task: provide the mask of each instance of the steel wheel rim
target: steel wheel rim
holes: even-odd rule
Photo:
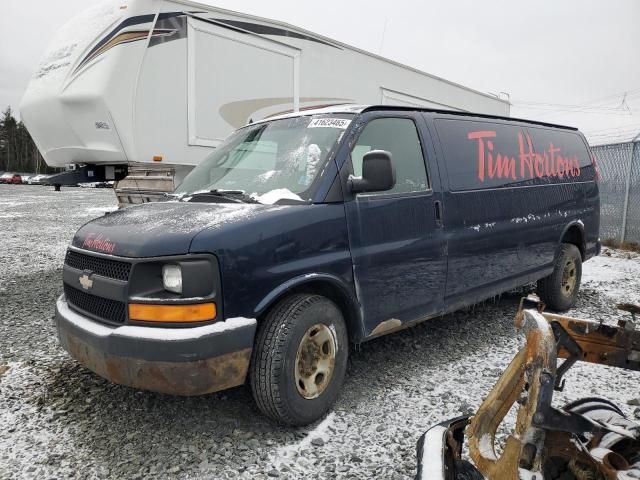
[[[296,387],[299,394],[306,399],[314,399],[321,395],[330,383],[334,370],[337,345],[335,334],[332,328],[322,323],[318,323],[312,326],[306,331],[299,344],[294,365]]]
[[[575,260],[571,259],[566,262],[563,271],[562,277],[561,288],[562,294],[566,296],[570,296],[573,294],[577,281],[577,271],[576,264]]]

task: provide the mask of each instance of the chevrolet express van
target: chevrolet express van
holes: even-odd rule
[[[57,302],[56,323],[61,345],[82,364],[115,383],[178,395],[199,395],[249,383],[258,408],[271,418],[294,426],[319,419],[334,403],[345,374],[350,343],[360,343],[480,301],[534,281],[541,299],[552,309],[565,311],[574,305],[580,285],[582,263],[600,252],[597,172],[584,137],[574,128],[485,115],[401,107],[343,105],[275,117],[239,128],[189,174],[168,201],[145,204],[110,213],[79,228],[67,253],[63,270],[64,294]]]

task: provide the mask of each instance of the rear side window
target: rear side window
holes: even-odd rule
[[[582,138],[576,133],[572,131],[566,131],[543,128],[527,127],[527,133],[531,138],[535,151],[544,153],[543,157],[544,161],[541,165],[534,165],[534,170],[542,167],[545,175],[542,179],[550,183],[555,183],[563,181],[591,181],[595,179],[594,167],[588,150]]]
[[[572,131],[541,128],[522,128],[518,126],[499,123],[440,118],[434,121],[443,151],[451,189],[455,191],[476,189],[509,187],[594,180],[593,169],[588,152],[580,136]]]
[[[389,151],[396,171],[396,184],[391,190],[379,193],[385,194],[392,193],[407,193],[428,190],[429,184],[422,149],[415,123],[411,119],[403,118],[379,118],[371,121],[366,125],[351,153],[354,176],[362,176],[362,160],[364,155],[371,150],[384,150]]]

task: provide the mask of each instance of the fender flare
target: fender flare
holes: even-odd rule
[[[565,225],[560,236],[559,236],[554,256],[554,259],[558,257],[561,247],[563,239],[569,230],[570,229],[575,226],[579,229],[581,236],[581,242],[579,246],[580,251],[583,258],[586,254],[586,239],[584,223],[579,219],[571,221]]]
[[[357,299],[346,284],[338,277],[330,274],[322,273],[310,273],[294,277],[281,284],[269,292],[257,305],[254,309],[254,313],[255,317],[262,315],[265,311],[289,291],[305,284],[319,281],[330,284],[338,289],[348,304],[352,319],[346,318],[348,329],[353,332],[355,338],[361,338],[364,333],[361,308]]]

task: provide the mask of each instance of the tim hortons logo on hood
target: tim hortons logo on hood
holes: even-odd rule
[[[115,249],[115,244],[101,234],[89,233],[84,240],[81,247],[85,248],[108,253],[113,253]]]
[[[472,131],[467,134],[468,139],[477,141],[477,172],[478,178],[482,183],[487,178],[510,178],[514,180],[524,180],[545,177],[580,177],[580,165],[577,156],[563,156],[561,150],[552,143],[543,151],[535,151],[531,137],[518,132],[519,153],[517,158],[503,154],[494,151],[494,145],[491,139],[496,137],[496,131]]]

